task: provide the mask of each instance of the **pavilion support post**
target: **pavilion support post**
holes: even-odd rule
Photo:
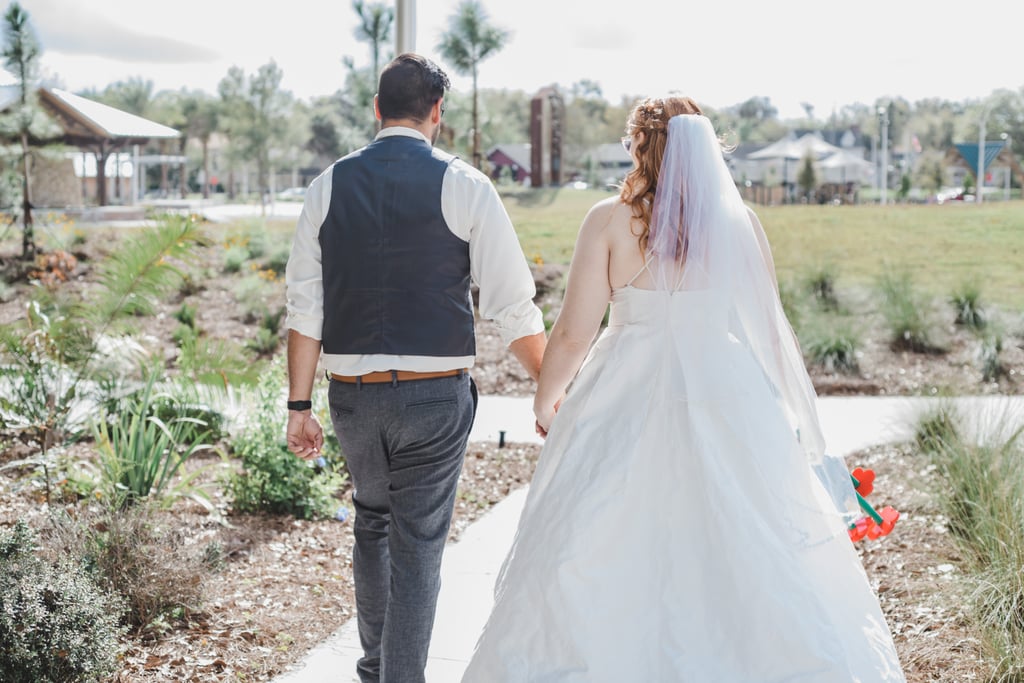
[[[106,175],[106,162],[109,152],[104,141],[100,141],[99,146],[94,152],[96,159],[97,201],[98,206],[107,206]]]

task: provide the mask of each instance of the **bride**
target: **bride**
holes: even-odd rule
[[[780,305],[769,246],[755,214],[744,206],[727,169],[713,127],[692,99],[675,97],[643,100],[631,111],[623,141],[635,161],[619,196],[597,203],[583,221],[572,261],[563,308],[552,331],[535,398],[537,431],[547,437],[512,546],[497,581],[494,606],[463,679],[464,683],[852,683],[905,681],[886,622],[845,529],[857,506],[844,462],[825,454],[812,388],[796,341]],[[608,327],[591,347],[610,300]]]

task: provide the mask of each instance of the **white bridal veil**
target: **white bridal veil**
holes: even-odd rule
[[[740,196],[722,156],[722,147],[709,120],[701,115],[677,115],[669,121],[667,141],[653,208],[647,258],[655,288],[670,291],[701,289],[716,299],[718,308],[729,313],[724,319],[729,339],[746,347],[762,368],[792,424],[802,450],[830,498],[847,523],[860,514],[847,467],[841,458],[827,455],[815,405],[815,393],[807,373],[799,346],[782,308],[770,262],[771,257],[766,238]],[[703,387],[687,386],[687,393],[713,392],[713,387]]]

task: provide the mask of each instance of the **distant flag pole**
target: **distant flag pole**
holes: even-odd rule
[[[396,0],[396,55],[415,51],[415,35],[416,31],[415,24],[415,0]]]

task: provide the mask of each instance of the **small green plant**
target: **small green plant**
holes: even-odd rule
[[[264,269],[273,272],[275,276],[279,278],[284,275],[290,255],[290,248],[277,249],[264,264]]]
[[[241,271],[242,267],[251,257],[249,249],[243,246],[236,245],[227,248],[224,255],[224,272],[229,273],[236,273]]]
[[[176,365],[185,377],[196,384],[226,388],[230,386],[245,386],[254,384],[260,375],[262,368],[261,363],[255,363],[245,354],[241,345],[230,340],[220,339],[209,339],[191,331],[174,340],[179,344],[179,354],[176,360]]]
[[[847,321],[834,321],[831,325],[821,322],[809,334],[810,339],[804,343],[806,353],[811,361],[827,372],[856,373],[858,369],[857,352],[861,344],[860,336]]]
[[[52,565],[36,556],[36,534],[20,519],[11,531],[0,534],[0,676],[5,683],[71,683],[99,681],[116,672],[121,630],[118,624],[122,608],[118,602],[96,586],[84,570],[64,559]]]
[[[1001,357],[1003,349],[1003,339],[1001,333],[993,330],[981,335],[979,354],[983,381],[988,382],[996,381],[1002,377],[1008,375],[1008,370]]]
[[[839,302],[836,289],[837,269],[833,264],[825,264],[810,272],[806,277],[805,287],[819,307],[826,311],[839,311]]]
[[[142,390],[125,402],[115,415],[104,414],[94,424],[93,430],[99,456],[100,490],[110,506],[122,510],[150,496],[162,502],[169,502],[179,497],[190,497],[202,503],[208,503],[208,496],[194,482],[204,470],[198,468],[178,478],[182,465],[193,455],[210,447],[204,440],[210,433],[210,426],[198,418],[173,414],[167,419],[160,418],[161,405],[165,406],[172,398],[155,390],[158,371],[149,372],[148,381]]]
[[[981,295],[980,287],[975,282],[968,282],[960,285],[951,295],[950,302],[953,306],[956,314],[955,323],[978,332],[986,327],[987,321],[983,308],[980,303]]]
[[[879,279],[879,289],[882,300],[882,313],[890,333],[890,343],[893,349],[911,351],[921,353],[932,353],[940,351],[933,339],[934,324],[932,320],[928,303],[915,289],[909,273],[904,271],[899,273],[887,272]]]
[[[196,314],[197,312],[195,306],[190,306],[187,302],[183,302],[180,308],[175,312],[174,317],[181,323],[189,328],[196,329]]]
[[[189,383],[180,383],[174,386],[174,392],[159,396],[153,403],[154,415],[165,423],[180,422],[181,426],[180,438],[184,444],[215,443],[225,436],[223,415],[209,404],[201,399],[195,386]]]
[[[280,336],[276,333],[264,327],[259,327],[256,331],[255,336],[246,342],[246,347],[259,355],[268,356],[276,350],[280,343]]]
[[[276,350],[281,342],[280,331],[280,325],[285,313],[285,309],[281,308],[273,312],[265,312],[260,321],[260,325],[257,329],[255,337],[246,342],[246,347],[258,354],[268,356]]]
[[[248,221],[245,228],[243,239],[251,258],[262,258],[267,252],[267,230],[265,224],[261,221]]]
[[[327,466],[318,473],[310,464],[298,458],[288,450],[284,439],[286,415],[280,405],[284,382],[283,368],[280,361],[275,360],[261,378],[256,389],[255,404],[249,412],[252,422],[241,429],[231,442],[233,451],[241,457],[243,471],[232,476],[229,485],[232,496],[232,507],[239,512],[264,512],[293,515],[304,519],[331,518],[339,505],[335,495],[347,479],[338,466]]]
[[[193,327],[183,324],[179,324],[171,334],[172,341],[180,348],[185,346],[190,343],[193,343],[198,336],[197,330]]]
[[[271,297],[275,286],[256,275],[252,275],[242,278],[234,287],[233,292],[240,308],[242,322],[253,323],[260,321],[268,314],[269,308],[267,302]]]

